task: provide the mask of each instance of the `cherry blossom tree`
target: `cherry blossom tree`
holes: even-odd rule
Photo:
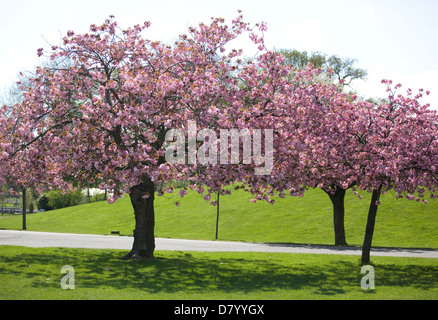
[[[301,181],[301,191],[297,193],[297,187],[293,188],[290,193],[301,195],[304,188],[320,188],[327,193],[332,203],[335,245],[347,245],[344,224],[344,201],[346,190],[355,186],[358,174],[353,164],[357,161],[363,147],[358,138],[363,130],[363,118],[360,113],[364,111],[363,105],[369,103],[357,99],[355,95],[342,92],[337,85],[321,81],[319,76],[320,70],[314,70],[312,65],[308,65],[306,70],[301,72],[295,80],[300,86],[296,86],[292,94],[296,96],[299,113],[292,118],[293,122],[292,128],[283,142],[287,144],[292,144],[292,149],[300,151],[295,155],[283,160],[283,164],[292,166],[281,169],[294,181]]]
[[[397,94],[397,90],[401,88],[400,84],[393,87],[390,80],[381,81],[387,86],[388,98],[389,103],[380,105],[375,108],[369,109],[367,120],[369,124],[367,130],[363,132],[361,139],[363,144],[367,146],[367,161],[362,163],[359,187],[372,193],[362,251],[362,263],[370,263],[370,253],[377,211],[380,204],[380,195],[387,190],[395,192],[396,197],[419,201],[426,203],[425,195],[427,190],[431,199],[437,198],[438,176],[438,114],[436,110],[430,108],[429,104],[422,105],[419,100],[430,93],[421,89],[417,95],[413,94],[412,90],[408,89],[405,95]]]
[[[344,224],[344,199],[346,190],[355,184],[357,176],[352,162],[360,152],[361,146],[357,141],[356,134],[361,120],[360,113],[362,109],[355,102],[355,97],[338,91],[335,86],[322,83],[315,83],[304,91],[305,99],[301,105],[303,109],[301,116],[297,117],[296,126],[300,128],[296,131],[295,142],[299,144],[300,151],[295,161],[291,159],[293,167],[287,172],[295,171],[294,176],[298,174],[303,185],[309,188],[319,188],[325,191],[331,200],[333,208],[333,218],[335,241],[335,245],[347,245]]]
[[[352,163],[359,157],[362,146],[359,142],[357,136],[361,129],[361,107],[362,101],[356,101],[356,97],[339,91],[335,85],[317,80],[320,70],[314,69],[309,65],[307,69],[295,72],[296,77],[283,86],[283,90],[287,89],[283,104],[279,102],[279,96],[275,102],[276,111],[270,113],[274,116],[270,124],[276,130],[274,172],[268,177],[261,177],[265,184],[265,189],[258,188],[261,182],[259,178],[250,182],[254,192],[259,193],[255,198],[271,201],[269,196],[275,189],[282,198],[288,193],[295,196],[301,196],[306,188],[320,188],[326,192],[332,201],[335,238],[335,245],[346,245],[344,225],[344,202],[345,190],[356,184],[357,174]],[[265,190],[267,194],[260,194],[261,190]]]
[[[383,81],[388,85],[389,103],[376,106],[372,103],[359,100],[355,97],[341,93],[333,86],[318,82],[306,85],[299,81],[295,81],[288,95],[289,102],[285,105],[274,104],[285,110],[274,113],[280,118],[270,124],[278,135],[275,150],[274,170],[270,176],[252,177],[249,181],[249,187],[256,195],[256,199],[274,202],[270,197],[277,191],[282,198],[288,190],[290,195],[302,195],[305,189],[317,187],[327,192],[333,202],[335,235],[343,234],[338,232],[343,229],[343,215],[345,190],[352,187],[356,195],[360,197],[355,188],[366,190],[372,193],[367,226],[364,240],[362,262],[368,263],[376,214],[381,193],[391,189],[398,196],[425,202],[424,195],[427,188],[432,198],[436,197],[438,153],[437,142],[438,135],[437,131],[438,125],[437,112],[419,102],[423,94],[422,90],[415,97],[409,89],[406,96],[396,95],[390,86],[391,82]],[[300,74],[311,80],[312,74],[309,69]],[[345,233],[342,238],[334,240],[345,240]]]
[[[12,121],[8,117],[11,110],[7,105],[2,105],[0,112],[0,177],[0,184],[12,181],[16,185],[21,188],[22,196],[22,229],[27,230],[26,218],[27,202],[26,191],[33,183],[25,178],[29,178],[29,172],[24,164],[8,158],[11,150],[11,145],[8,136],[5,132],[12,127],[16,127],[20,120]],[[20,195],[11,189],[12,193],[17,197]],[[14,162],[15,166],[10,163]],[[14,170],[10,170],[13,166]]]
[[[231,48],[229,42],[246,32],[259,50],[264,50],[262,33],[267,27],[262,23],[251,27],[240,14],[228,27],[221,18],[212,18],[210,26],[202,23],[196,28],[191,27],[188,34],[184,34],[172,45],[146,39],[141,35],[150,26],[149,22],[122,31],[112,17],[99,26],[91,25],[89,33],[77,35],[72,31],[68,32],[60,47],[52,46],[50,53],[38,48],[38,56],[49,55],[52,60],[70,60],[66,67],[38,67],[28,89],[23,95],[23,100],[12,108],[2,120],[9,123],[2,131],[1,161],[7,162],[4,171],[21,173],[16,178],[24,184],[33,184],[40,188],[55,187],[67,192],[90,183],[101,182],[100,188],[114,190],[109,202],[113,202],[124,193],[129,193],[136,220],[133,247],[127,257],[153,257],[154,247],[154,201],[156,185],[171,180],[196,180],[196,166],[169,164],[165,157],[166,133],[170,128],[187,128],[188,120],[194,120],[200,127],[213,128],[231,114],[239,91],[244,90],[233,76],[242,66],[242,61],[238,59],[243,51]]]
[[[10,144],[7,136],[4,132],[9,125],[7,118],[9,109],[6,105],[0,106],[0,184],[5,183],[5,178],[7,174],[8,157],[10,149]]]

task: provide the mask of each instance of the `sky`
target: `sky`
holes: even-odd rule
[[[365,97],[385,97],[385,88],[381,83],[381,79],[390,79],[395,83],[402,83],[401,93],[410,88],[415,92],[419,89],[429,90],[432,94],[422,99],[421,103],[430,103],[434,109],[438,109],[438,18],[438,0],[277,0],[222,0],[218,1],[202,0],[179,1],[173,0],[106,0],[102,1],[88,0],[67,1],[63,0],[18,0],[10,1],[0,0],[0,90],[7,88],[16,80],[19,72],[33,69],[42,61],[37,58],[37,48],[50,49],[51,45],[58,45],[69,29],[77,34],[87,32],[91,24],[101,25],[110,15],[114,15],[119,25],[124,28],[150,21],[152,26],[143,34],[146,38],[168,42],[175,40],[179,34],[186,33],[189,26],[195,26],[200,22],[208,23],[211,17],[223,17],[230,23],[238,15],[237,10],[242,10],[244,20],[253,24],[263,21],[267,23],[268,30],[265,34],[265,44],[268,49],[295,49],[308,52],[317,51],[328,54],[358,59],[356,66],[368,70],[367,81],[357,80],[352,84],[358,94]]]

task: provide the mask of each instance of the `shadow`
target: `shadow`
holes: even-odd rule
[[[438,250],[438,249],[434,248],[416,247],[388,247],[374,246],[373,245],[372,250],[374,249],[377,250],[381,252],[402,251],[422,252],[437,252]]]
[[[273,246],[294,247],[317,248],[332,249],[334,250],[339,249],[339,250],[346,249],[344,250],[351,249],[361,249],[362,247],[358,245],[344,245],[322,244],[302,243],[288,242],[268,242],[262,244]],[[373,244],[372,248],[377,249],[382,251],[403,250],[409,250],[430,251],[438,251],[438,248],[412,247],[392,247],[374,246]]]
[[[161,255],[158,251],[155,259],[134,261],[120,259],[124,251],[106,250],[55,248],[48,254],[43,252],[9,255],[3,255],[0,251],[0,258],[3,263],[0,272],[3,277],[12,274],[30,278],[32,287],[43,288],[51,287],[59,288],[59,282],[63,275],[59,269],[64,265],[72,265],[75,270],[75,281],[77,288],[112,288],[117,290],[136,289],[151,293],[199,293],[213,291],[228,293],[271,292],[277,290],[307,290],[313,293],[328,296],[362,291],[360,287],[360,263],[354,259],[344,259],[330,260],[322,265],[317,261],[310,263],[299,260],[293,263],[272,259],[263,259],[248,255],[238,258],[230,258],[229,254],[216,254],[213,260],[212,255],[184,252],[174,252]],[[404,265],[386,263],[377,267],[376,276],[380,286],[414,287],[426,290],[436,288],[438,283],[438,266]],[[45,266],[38,268],[26,268],[30,265]],[[47,278],[58,279],[50,282],[43,281]]]
[[[383,273],[384,277],[379,276],[378,280],[380,285],[384,286],[411,287],[419,288],[425,290],[438,287],[438,264],[434,266],[425,266],[413,264],[402,265],[397,265],[397,268],[390,264],[388,265],[381,265],[377,266],[379,274]]]
[[[346,245],[339,246],[337,245],[311,244],[290,243],[263,243],[271,247],[288,248],[296,248],[318,250],[318,249],[330,251],[335,254],[337,253],[350,252],[354,252],[359,255],[361,254],[362,250],[362,246]],[[371,249],[371,257],[375,253],[387,253],[388,255],[400,253],[416,255],[424,254],[429,255],[427,257],[434,258],[438,257],[438,250],[433,248],[401,247],[387,247],[373,246]]]
[[[336,251],[340,250],[341,251],[352,250],[352,249],[356,250],[361,250],[361,246],[345,245],[336,245],[314,244],[294,243],[290,243],[281,242],[277,243],[262,243],[273,247],[296,248],[317,249],[324,249]]]

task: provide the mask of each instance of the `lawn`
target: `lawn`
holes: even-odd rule
[[[141,261],[125,261],[120,259],[126,252],[115,250],[103,250],[52,248],[31,248],[8,246],[0,246],[0,299],[177,299],[250,300],[271,299],[275,300],[294,299],[438,299],[438,259],[371,257],[375,268],[376,288],[372,290],[363,290],[360,285],[361,277],[359,259],[355,256],[264,253],[225,253],[157,251],[153,260]],[[240,191],[221,197],[219,233],[219,240],[319,244],[333,244],[332,209],[328,196],[320,190],[309,190],[303,198],[285,197],[272,205],[262,202],[250,203],[248,194]],[[378,212],[373,246],[438,248],[438,200],[432,200],[427,204],[395,199],[390,193],[381,198],[382,205]],[[27,230],[76,233],[107,234],[118,229],[122,235],[132,235],[134,221],[129,196],[112,203],[99,202],[46,212],[27,215]],[[156,198],[156,237],[213,240],[215,235],[216,207],[211,206],[195,193],[190,191],[176,208],[174,202],[180,200],[179,196],[171,195]],[[361,245],[366,222],[369,194],[360,200],[348,190],[346,200],[346,232],[349,245]],[[63,290],[60,285],[63,265],[72,265],[75,270],[75,290]],[[0,229],[21,229],[21,216],[0,216]]]
[[[362,290],[360,283],[362,275],[358,257],[350,256],[267,253],[218,253],[196,252],[175,252],[157,251],[155,259],[142,261],[121,260],[122,251],[114,250],[103,250],[56,248],[32,248],[9,246],[0,246],[0,299],[140,299],[151,300],[155,299],[178,300],[236,300],[341,299],[438,299],[438,265],[436,259],[373,257],[373,263],[375,274],[375,289]],[[75,273],[75,289],[65,290],[61,288],[61,278],[66,275],[60,272],[63,265],[72,265]]]
[[[307,191],[303,198],[287,197],[283,199],[277,198],[274,206],[264,202],[250,203],[248,194],[241,190],[235,191],[229,196],[222,196],[220,202],[219,240],[317,244],[333,244],[334,240],[331,203],[327,195],[319,189]],[[438,199],[430,200],[428,204],[396,198],[389,193],[382,196],[381,203],[378,212],[373,242],[374,246],[438,248]],[[108,234],[113,230],[119,230],[122,235],[131,235],[134,227],[134,216],[129,197],[124,197],[113,204],[98,202],[57,210],[27,215],[27,229],[33,231],[42,231],[76,233]],[[156,237],[214,240],[215,235],[216,207],[211,206],[196,193],[191,191],[182,199],[180,208],[175,206],[175,201],[181,200],[179,196],[167,194],[161,197],[156,197],[155,209],[156,215]],[[365,193],[363,200],[359,199],[348,189],[345,204],[346,210],[345,223],[347,242],[351,245],[361,246],[363,240],[370,195]],[[0,229],[21,229],[21,216],[5,216],[0,216]]]

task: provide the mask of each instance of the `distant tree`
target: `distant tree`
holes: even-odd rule
[[[17,103],[21,101],[23,97],[23,93],[26,89],[23,89],[29,85],[28,79],[22,74],[21,73],[18,79],[18,80],[8,87],[4,89],[2,93],[0,95],[0,105],[3,105],[12,106]]]
[[[301,51],[294,49],[280,49],[276,51],[282,54],[285,59],[283,64],[292,65],[298,70],[304,70],[309,64],[312,64],[314,68],[321,69],[326,77],[331,80],[334,80],[343,86],[349,86],[355,80],[365,80],[368,74],[366,70],[360,68],[356,68],[353,64],[357,63],[357,59],[347,58],[342,58],[336,55],[334,55],[327,57],[327,54],[319,52],[311,52],[310,54],[306,51]]]
[[[329,69],[333,70],[333,75],[336,76],[336,80],[343,85],[348,86],[350,85],[352,81],[359,79],[361,80],[365,80],[368,74],[366,70],[359,68],[354,67],[354,65],[357,61],[357,59],[347,58],[342,58],[338,56],[334,55],[329,57],[325,63],[325,66]]]
[[[326,54],[319,52],[311,52],[310,54],[306,51],[301,51],[294,49],[280,49],[275,51],[282,54],[284,58],[283,65],[293,65],[295,69],[301,70],[305,69],[311,62],[314,68],[324,68],[327,59]]]

